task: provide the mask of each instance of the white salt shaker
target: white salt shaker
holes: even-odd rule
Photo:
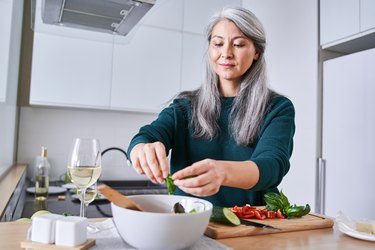
[[[83,217],[73,216],[70,216],[61,218],[56,221],[56,231],[55,244],[58,246],[63,246],[72,247],[80,245],[87,241],[87,229],[88,223],[87,218]]]
[[[44,214],[34,217],[32,221],[32,226],[31,239],[32,241],[41,243],[50,244],[55,242],[55,224],[58,219],[64,218],[64,216],[56,214],[48,213],[49,214]]]

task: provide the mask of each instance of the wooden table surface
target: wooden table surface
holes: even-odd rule
[[[282,249],[295,250],[293,249],[330,250],[334,249],[341,250],[350,250],[375,249],[375,242],[369,241],[364,241],[347,236],[332,228],[321,229],[284,233],[234,238],[220,239],[218,241],[234,249],[265,249],[270,250],[275,249],[279,250]],[[26,234],[27,230],[31,224],[30,222],[2,222],[0,225],[0,249],[9,250],[20,249],[20,242],[26,239]]]

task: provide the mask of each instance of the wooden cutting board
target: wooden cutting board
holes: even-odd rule
[[[32,240],[26,240],[21,242],[21,248],[31,249],[44,250],[87,250],[93,246],[94,246],[96,242],[95,239],[88,239],[86,242],[78,246],[72,247],[59,246],[52,244],[46,244],[30,241]]]
[[[266,234],[281,233],[286,232],[308,230],[314,229],[329,228],[333,226],[334,222],[332,219],[323,216],[315,213],[311,213],[307,215],[300,218],[284,219],[270,219],[260,220],[254,219],[249,221],[254,221],[260,223],[269,225],[277,228],[281,230],[273,230],[244,225],[234,226],[225,225],[217,223],[210,222],[205,232],[206,236],[216,239],[247,236]]]

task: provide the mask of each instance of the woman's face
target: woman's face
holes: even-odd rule
[[[208,51],[211,64],[213,69],[219,77],[221,94],[226,94],[225,92],[232,92],[227,94],[234,95],[238,92],[241,77],[250,67],[254,60],[258,59],[258,55],[252,41],[244,35],[234,23],[226,19],[217,23],[213,28]]]

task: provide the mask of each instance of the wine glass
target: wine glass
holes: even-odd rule
[[[85,200],[83,201],[86,208],[88,207],[88,205],[96,199],[98,193],[97,190],[97,182],[96,182],[90,186],[86,189],[85,196]],[[77,195],[81,202],[82,195],[81,194],[81,190],[77,190]]]
[[[98,193],[97,190],[97,182],[95,182],[95,183],[88,187],[86,190],[84,203],[85,207],[88,207],[89,204],[95,200]],[[81,199],[81,196],[80,197]]]
[[[84,200],[83,202],[85,207],[87,208],[90,203],[94,201],[97,197],[98,194],[97,189],[97,182],[96,182],[90,186],[86,189]],[[95,233],[101,230],[98,227],[91,223],[89,223],[87,227],[90,233]],[[79,190],[77,190],[77,195],[79,198],[82,203],[82,198],[81,191]]]
[[[80,216],[85,218],[85,200],[86,192],[87,188],[94,184],[101,175],[101,159],[100,144],[98,139],[93,139],[75,138],[71,151],[67,169],[68,174],[73,184],[75,184],[77,188],[77,194],[80,194]]]

